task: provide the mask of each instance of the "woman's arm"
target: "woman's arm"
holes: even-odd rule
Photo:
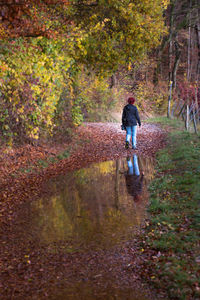
[[[138,111],[137,106],[136,109],[135,116],[138,122],[139,126],[141,126],[141,123]]]

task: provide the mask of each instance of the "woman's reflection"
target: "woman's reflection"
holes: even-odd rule
[[[127,161],[128,169],[126,174],[125,172],[126,184],[128,193],[132,196],[135,202],[136,202],[140,201],[142,192],[143,182],[144,174],[143,172],[140,174],[137,155],[134,154],[132,160],[131,157],[127,157]]]

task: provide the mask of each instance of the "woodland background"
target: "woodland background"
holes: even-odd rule
[[[48,140],[58,136],[69,136],[74,126],[80,125],[83,120],[96,121],[111,120],[111,111],[121,111],[128,95],[135,94],[137,98],[137,105],[143,115],[166,114],[168,106],[168,117],[180,114],[185,110],[189,112],[193,111],[197,122],[199,118],[199,109],[200,93],[199,89],[200,69],[200,5],[198,0],[107,0],[86,1],[82,0],[0,0],[0,130],[1,144],[6,144],[11,147],[15,144],[24,143],[37,143],[41,140]]]

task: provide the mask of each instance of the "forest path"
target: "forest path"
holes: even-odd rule
[[[154,157],[157,151],[165,146],[166,136],[166,132],[157,125],[148,123],[143,123],[141,127],[138,127],[137,138],[137,150],[130,149],[124,150],[126,132],[121,130],[120,123],[85,123],[77,128],[71,140],[65,140],[65,137],[60,137],[58,141],[53,144],[44,144],[40,146],[25,145],[6,151],[1,150],[0,157],[0,196],[2,200],[0,205],[1,217],[3,223],[7,223],[8,220],[12,221],[15,213],[16,207],[25,201],[37,197],[42,191],[42,186],[46,181],[59,175],[64,174],[68,171],[76,170],[87,166],[91,163],[117,159],[121,157],[126,157],[135,153],[141,156]]]
[[[114,294],[118,300],[125,299],[156,299],[155,294],[141,283],[139,273],[141,258],[141,250],[137,238],[110,249],[82,249],[78,251],[66,248],[66,243],[62,241],[47,245],[40,245],[33,232],[26,231],[29,226],[30,208],[31,203],[35,203],[38,198],[50,196],[50,191],[45,184],[50,178],[56,180],[58,175],[66,174],[71,171],[86,167],[94,162],[114,160],[136,153],[140,156],[154,156],[157,150],[165,144],[165,132],[153,124],[143,124],[138,131],[138,149],[135,151],[131,149],[124,150],[125,132],[121,131],[119,123],[86,123],[77,129],[69,157],[57,161],[40,170],[37,174],[33,171],[38,170],[38,166],[29,173],[19,174],[16,178],[10,175],[3,182],[1,193],[4,199],[1,210],[2,214],[1,249],[2,273],[0,286],[2,299],[65,299],[63,295],[68,295],[66,299],[112,299]],[[30,162],[30,156],[33,163],[44,148],[29,148],[15,149],[22,153],[12,151],[10,159],[7,153],[7,166],[16,160],[19,166],[28,167],[23,161]],[[41,158],[45,159],[45,154],[54,152],[54,156],[69,148],[71,144],[65,144],[54,147],[46,147],[45,152]],[[26,210],[21,209],[25,204]],[[140,292],[138,296],[136,290]]]
[[[134,152],[133,151],[131,148],[127,150],[124,149],[126,132],[121,130],[121,123],[85,123],[85,127],[80,127],[80,136],[89,136],[95,148],[95,153],[98,157],[106,155],[107,158],[126,156]],[[141,127],[137,126],[137,149],[135,152],[141,155],[154,157],[155,153],[162,147],[165,139],[165,133],[158,125],[147,123],[143,123]]]

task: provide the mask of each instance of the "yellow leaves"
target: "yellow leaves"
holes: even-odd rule
[[[5,29],[3,25],[2,24],[1,22],[0,25],[0,38],[2,39],[6,38],[8,34]]]
[[[39,127],[35,127],[31,128],[31,125],[28,131],[28,133],[29,137],[37,140],[39,137]]]
[[[9,137],[7,143],[8,147],[12,148],[13,144],[13,138],[11,137]]]
[[[66,74],[63,74],[64,70],[67,71],[71,64],[72,59],[60,51],[57,45],[59,41],[48,41],[37,38],[35,39],[33,44],[31,44],[31,39],[28,47],[21,45],[23,53],[19,51],[10,51],[9,55],[0,58],[0,84],[7,101],[10,101],[10,109],[15,115],[15,120],[17,124],[22,119],[28,136],[35,139],[39,139],[39,130],[40,126],[51,131],[53,127],[53,120],[57,105],[65,83]],[[49,43],[51,51],[49,54],[39,51],[39,48],[36,49],[37,42],[45,43]]]
[[[52,120],[50,116],[48,116],[46,122],[47,126],[52,126],[53,124]]]
[[[69,87],[70,91],[70,94],[73,98],[74,92],[74,90],[72,85],[70,83]]]
[[[128,6],[128,7],[131,11],[135,5],[134,3],[129,3]]]
[[[151,109],[155,111],[155,113],[158,109],[160,112],[165,110],[167,101],[166,103],[167,98],[166,98],[164,93],[163,90],[158,88],[157,91],[154,86],[150,84],[147,85],[146,83],[142,83],[138,85],[136,92],[137,104],[141,110],[145,110],[145,108],[148,104],[148,109]],[[148,62],[151,63],[151,62],[152,61]]]
[[[60,61],[64,61],[65,60],[65,56],[59,55],[57,59]]]
[[[18,112],[19,114],[23,114],[24,112],[24,106],[20,106],[22,107],[18,108]]]
[[[49,83],[47,82],[51,79],[51,75],[47,73],[43,75],[42,80],[44,84]]]
[[[170,0],[162,0],[162,4],[164,8],[165,10],[170,3]]]
[[[36,96],[39,95],[37,96],[41,95],[42,91],[41,87],[38,85],[33,85],[32,84],[31,89],[34,93],[34,96]]]
[[[172,226],[173,225],[164,221],[161,222],[161,223],[166,226],[171,230],[172,230],[176,229]]]
[[[104,162],[98,166],[98,168],[101,174],[108,174],[113,172],[114,170],[114,165],[112,161],[107,161],[109,162]]]
[[[9,128],[9,127],[6,123],[4,126],[5,131],[6,130],[10,129]]]
[[[31,262],[29,258],[30,258],[30,255],[24,255],[24,257],[27,263],[30,264],[31,264]]]

